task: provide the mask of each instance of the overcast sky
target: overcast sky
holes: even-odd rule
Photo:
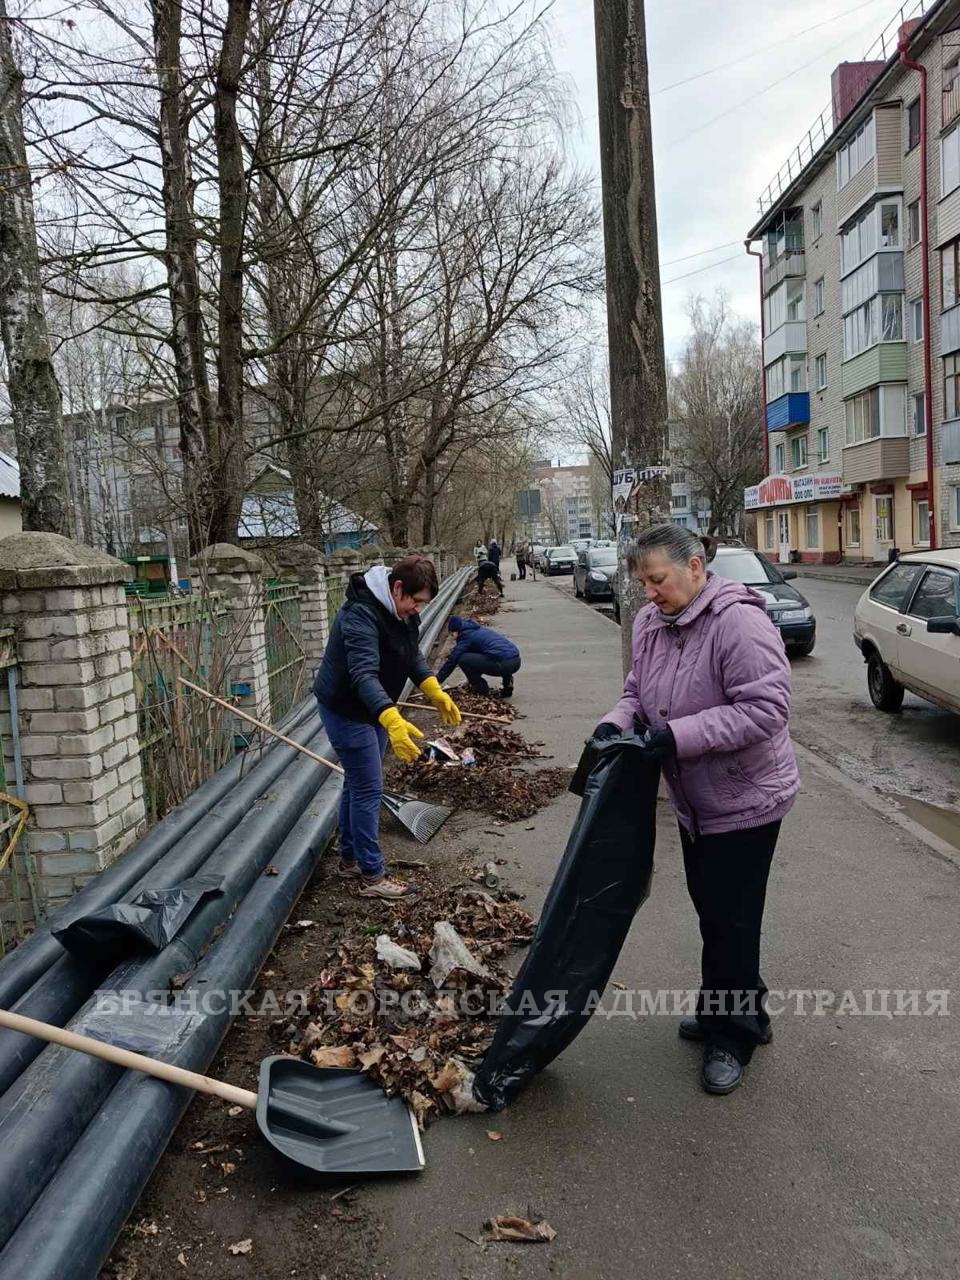
[[[757,217],[757,198],[830,99],[830,74],[839,61],[858,61],[900,9],[893,0],[646,0],[649,71],[652,97],[659,237],[667,357],[675,357],[686,331],[685,305],[691,291],[711,295],[718,286],[726,290],[735,309],[759,323],[757,264],[744,253],[742,241]],[[555,63],[572,82],[582,117],[580,135],[572,140],[578,160],[599,176],[592,0],[554,0]],[[701,74],[737,59],[744,60],[709,75]],[[698,269],[733,257],[713,270]],[[679,262],[702,250],[717,251]],[[669,89],[665,87],[692,77],[691,82]]]

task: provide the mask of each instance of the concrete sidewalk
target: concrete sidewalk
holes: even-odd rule
[[[771,989],[830,989],[838,995],[820,1014],[777,1018],[775,1043],[757,1052],[742,1088],[728,1098],[708,1097],[698,1087],[699,1048],[677,1040],[675,1017],[595,1017],[580,1038],[505,1113],[440,1120],[426,1135],[427,1170],[419,1179],[371,1187],[367,1204],[385,1226],[368,1274],[404,1280],[438,1277],[473,1280],[519,1276],[571,1280],[625,1280],[649,1276],[743,1278],[952,1277],[960,1273],[960,1225],[956,1135],[960,1126],[960,1029],[951,991],[947,1016],[869,1017],[840,1011],[841,994],[850,989],[863,1009],[866,989],[949,989],[960,969],[960,872],[804,755],[804,790],[785,825],[770,884],[764,946],[764,974]],[[527,717],[519,726],[564,764],[576,760],[585,737],[615,700],[620,688],[620,631],[612,622],[540,581],[508,584],[506,609],[494,620],[523,650],[515,700]],[[698,982],[699,936],[684,884],[676,826],[664,802],[658,826],[657,872],[652,896],[639,912],[613,977],[629,989],[687,989]],[[505,840],[476,832],[476,841],[510,860],[509,876],[536,911],[550,883],[576,810],[576,799],[565,795],[531,821],[504,828]],[[469,1242],[489,1215],[528,1211],[545,1216],[559,1234],[551,1245],[478,1247]]]

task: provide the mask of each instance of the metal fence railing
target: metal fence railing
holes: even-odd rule
[[[0,955],[26,935],[28,922],[39,922],[43,915],[42,900],[34,862],[20,843],[30,811],[23,798],[24,785],[20,746],[20,731],[17,689],[17,659],[15,637],[13,630],[1,630],[0,635],[0,678],[5,686],[6,697],[2,721],[2,748],[0,752]],[[8,784],[8,771],[13,773],[13,789]]]
[[[267,584],[264,605],[264,618],[271,715],[274,723],[283,718],[303,694],[306,668],[306,661],[300,607],[300,588],[296,582],[274,581]]]
[[[209,689],[222,689],[231,657],[225,606],[219,593],[212,592],[171,599],[128,598],[128,616],[147,822],[154,823],[227,762],[234,752],[232,717],[208,700],[188,693],[176,682],[181,675]]]
[[[332,626],[335,616],[342,606],[344,601],[346,586],[346,577],[342,575],[333,575],[326,578],[328,626]]]

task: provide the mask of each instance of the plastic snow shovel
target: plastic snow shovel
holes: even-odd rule
[[[381,803],[420,843],[426,844],[451,815],[452,810],[442,806],[433,805],[408,797],[384,791]],[[178,683],[210,700],[317,762],[339,773],[345,773],[341,766],[321,756],[267,725],[246,712],[182,677],[178,677]]]
[[[255,1112],[259,1130],[281,1158],[282,1164],[300,1177],[321,1178],[333,1175],[420,1172],[425,1163],[417,1122],[410,1108],[399,1097],[387,1098],[380,1088],[362,1073],[347,1069],[321,1068],[294,1058],[272,1055],[261,1062],[258,1093],[147,1056],[14,1013],[0,1010],[0,1026],[78,1051]]]

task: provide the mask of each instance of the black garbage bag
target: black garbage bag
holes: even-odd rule
[[[198,876],[166,889],[145,890],[128,902],[122,902],[79,917],[53,932],[60,943],[80,960],[117,963],[134,955],[159,951],[172,940],[203,898],[222,891],[223,876]]]
[[[653,869],[659,765],[645,757],[639,737],[633,734],[588,746],[597,758],[586,780],[579,813],[549,892],[531,946],[502,1011],[495,1036],[476,1073],[473,1089],[477,1099],[492,1110],[499,1112],[532,1077],[561,1053],[583,1029],[604,991],[636,911],[648,895]]]

